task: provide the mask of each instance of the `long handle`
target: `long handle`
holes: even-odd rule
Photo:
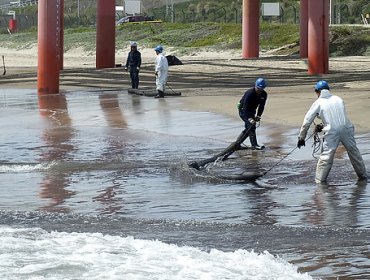
[[[198,170],[202,167],[209,163],[213,162],[220,158],[223,162],[225,160],[232,154],[240,148],[241,143],[245,140],[248,135],[250,131],[255,125],[255,124],[251,126],[246,130],[243,130],[235,142],[233,142],[225,149],[221,152],[214,156],[210,158],[199,161],[195,161],[188,163],[189,166]]]
[[[3,75],[7,74],[6,73],[5,60],[4,55],[2,55],[3,65],[4,70]]]
[[[298,148],[297,146],[295,147],[287,154],[271,167],[266,171],[262,173],[264,174],[261,176],[264,176],[274,168],[278,165],[290,155]],[[315,133],[315,132],[309,136],[306,140],[310,139]]]

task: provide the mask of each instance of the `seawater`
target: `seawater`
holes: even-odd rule
[[[357,183],[348,159],[343,151],[338,152],[328,186],[316,186],[313,182],[316,160],[312,158],[310,148],[286,156],[296,145],[296,131],[262,124],[257,131],[260,142],[268,145],[265,151],[240,151],[224,162],[217,162],[201,172],[187,167],[188,160],[202,159],[213,155],[235,140],[242,128],[240,121],[207,112],[196,112],[182,109],[182,98],[167,98],[160,100],[142,96],[133,96],[124,91],[68,92],[61,95],[41,98],[32,90],[0,90],[0,105],[2,157],[0,161],[0,215],[1,219],[0,236],[0,273],[4,279],[149,279],[300,279],[325,278],[367,279],[369,275],[369,192],[365,183]],[[224,179],[246,172],[266,170],[283,158],[282,162],[256,182],[250,182]],[[370,159],[370,151],[366,144],[370,135],[361,135],[357,141],[367,163]]]

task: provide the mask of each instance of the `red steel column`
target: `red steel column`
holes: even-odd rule
[[[308,7],[309,20],[308,29],[308,67],[309,65],[308,74],[324,74],[328,73],[329,67],[329,0],[309,0]]]
[[[300,0],[300,57],[303,58],[307,58],[308,56],[308,0]]]
[[[259,25],[260,11],[260,0],[243,0],[243,5],[242,28],[242,58],[252,58],[259,57],[259,37],[260,29]]]
[[[113,68],[115,65],[115,0],[97,0],[97,24],[96,47],[96,69],[107,68]]]
[[[52,94],[59,93],[59,79],[60,57],[60,12],[60,4],[61,0],[39,0],[38,3],[38,94]]]
[[[60,69],[61,71],[64,67],[64,0],[60,0],[61,4],[60,2]]]

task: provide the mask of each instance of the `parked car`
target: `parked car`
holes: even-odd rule
[[[147,21],[154,22],[161,22],[159,21],[155,21],[153,16],[138,15],[135,15],[131,16],[126,16],[120,19],[116,22],[116,25],[120,25],[125,23],[134,22],[143,22]]]

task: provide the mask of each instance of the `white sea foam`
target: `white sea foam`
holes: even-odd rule
[[[155,279],[161,280],[214,279],[251,279],[256,280],[263,279],[300,280],[313,279],[307,274],[301,274],[297,272],[297,268],[280,258],[276,258],[267,252],[260,254],[243,250],[238,250],[234,252],[224,252],[214,249],[209,252],[205,252],[196,248],[184,246],[171,245],[158,241],[142,240],[131,237],[110,236],[99,233],[79,233],[49,232],[39,229],[18,229],[0,226],[0,274],[3,279],[25,279],[29,280],[36,279],[123,279],[142,280]]]
[[[39,164],[40,163],[35,164],[31,164],[23,163],[25,164],[19,163],[15,163],[17,164],[10,164],[0,165],[0,173],[21,173],[37,171],[50,169],[54,164],[55,163]]]

